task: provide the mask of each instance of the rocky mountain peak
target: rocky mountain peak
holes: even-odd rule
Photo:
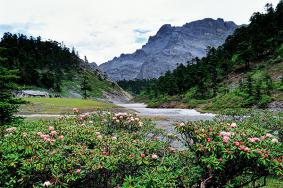
[[[169,33],[167,32],[172,32],[173,28],[174,29],[171,25],[172,24],[164,24],[164,26],[163,24],[157,33],[157,35],[160,34]]]
[[[220,18],[216,19],[208,18],[195,21],[176,27],[169,24],[164,24],[155,35],[150,37],[147,43],[137,50],[132,54],[121,54],[121,56],[105,63],[99,66],[101,70],[105,71],[108,76],[115,80],[123,80],[144,79],[157,78],[166,72],[166,71],[175,69],[178,64],[183,64],[195,57],[202,57],[206,55],[207,46],[216,47],[222,44],[229,35],[233,33],[238,26],[233,22],[229,21],[227,22]]]

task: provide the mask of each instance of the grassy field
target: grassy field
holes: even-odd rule
[[[71,113],[73,112],[72,108],[78,108],[83,112],[89,112],[97,110],[109,110],[117,107],[116,105],[108,103],[95,100],[86,100],[75,98],[25,98],[24,100],[28,101],[30,103],[22,105],[20,108],[19,114],[66,114]]]

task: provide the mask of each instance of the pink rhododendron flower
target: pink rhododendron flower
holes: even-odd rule
[[[104,151],[103,150],[102,155],[107,156],[109,156],[110,155],[108,151]]]
[[[249,152],[250,150],[248,147],[244,146],[240,146],[240,150],[245,152]]]
[[[42,139],[46,142],[50,142],[50,138],[45,137]]]
[[[152,154],[151,158],[155,160],[159,157],[155,154]]]
[[[227,137],[230,138],[228,137],[233,136],[236,134],[233,132],[229,132],[221,131],[219,135],[223,137]]]
[[[75,113],[79,113],[79,109],[77,108],[73,108],[73,112]]]
[[[99,139],[102,139],[104,137],[101,135],[97,135],[98,140]]]
[[[40,132],[35,133],[39,136],[40,136],[44,133]]]
[[[27,137],[28,133],[24,132],[22,134],[23,137]]]
[[[267,132],[266,137],[271,138],[273,135],[269,133],[268,134]]]
[[[61,140],[65,139],[64,138],[63,134],[62,136],[61,134],[58,138]]]
[[[6,132],[11,133],[15,132],[16,131],[16,127],[11,127],[9,128],[8,129],[7,127]]]
[[[57,131],[51,131],[51,135],[56,135],[57,133]]]
[[[185,123],[183,122],[179,124],[181,125],[179,126],[185,126]]]
[[[230,128],[237,128],[237,127],[236,123],[231,123]]]
[[[45,141],[50,141],[49,135],[42,134],[40,137]]]
[[[54,127],[53,126],[49,126],[48,129],[49,131],[53,131],[54,129]]]
[[[134,158],[135,156],[135,154],[130,154],[129,157]]]
[[[76,169],[76,173],[79,174],[80,174],[81,170],[82,169]]]
[[[80,115],[79,120],[83,121],[85,119],[85,115]]]
[[[251,138],[249,138],[247,139],[251,142],[259,142],[261,140],[259,138],[255,137]]]
[[[155,136],[154,139],[156,141],[160,140],[161,139],[157,136]]]
[[[54,144],[56,140],[54,139],[49,139],[49,142],[52,144]]]
[[[143,126],[143,122],[139,122],[139,127],[142,127]]]
[[[139,155],[142,157],[140,158],[145,158],[146,155],[143,153]]]
[[[222,133],[221,131],[219,135],[222,136],[226,136],[226,132],[224,131],[222,131]]]
[[[207,138],[207,142],[211,142],[211,138]]]
[[[264,140],[268,137],[266,136],[261,136],[260,139],[262,140]]]
[[[274,138],[270,141],[273,143],[278,143],[278,139]]]
[[[228,143],[229,139],[229,137],[228,136],[224,136],[223,139],[223,143]]]
[[[244,150],[245,152],[249,152],[251,150],[247,147],[245,147]]]
[[[225,136],[229,137],[233,134],[230,132],[226,132],[226,135]]]
[[[234,141],[234,145],[238,147],[240,146],[240,142],[236,141],[235,143]]]

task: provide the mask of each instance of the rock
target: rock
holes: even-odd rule
[[[273,110],[282,112],[283,110],[283,101],[275,101],[270,103],[267,105],[267,109],[268,108]]]
[[[98,65],[94,62],[90,63],[89,64],[92,69],[98,69]]]
[[[123,54],[119,57],[117,57],[99,66],[99,69],[105,72],[108,76],[114,80],[124,80],[144,79],[157,78],[166,72],[166,71],[175,69],[178,64],[185,64],[194,57],[202,57],[206,55],[206,50],[208,46],[215,47],[220,46],[230,34],[232,34],[238,26],[233,22],[226,22],[222,19],[215,20],[207,17],[206,19],[195,21],[184,25],[180,27],[176,27],[166,24],[161,27],[155,36],[151,36],[146,44],[140,49],[131,54]]]

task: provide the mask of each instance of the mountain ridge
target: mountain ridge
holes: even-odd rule
[[[209,46],[216,47],[222,44],[227,37],[239,26],[231,21],[224,21],[221,17],[215,20],[211,18],[206,18],[204,19],[195,21],[179,26],[173,26],[169,24],[164,24],[154,36],[150,36],[147,43],[133,53],[131,54],[122,54],[118,57],[115,57],[111,60],[100,65],[99,68],[105,72],[110,77],[115,80],[124,80],[144,79],[157,78],[169,70],[173,70],[179,64],[184,64],[194,57],[202,57],[206,55],[206,48]]]

